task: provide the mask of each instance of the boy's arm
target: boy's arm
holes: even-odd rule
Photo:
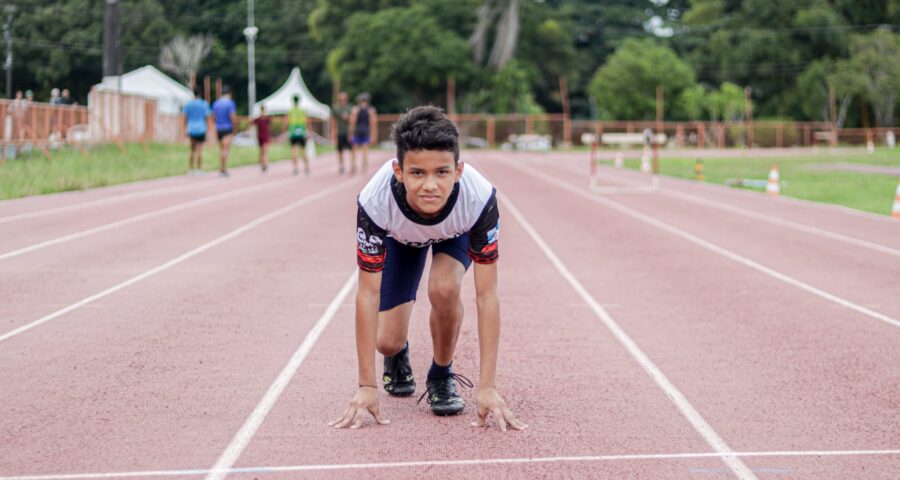
[[[380,300],[381,272],[370,272],[360,269],[358,290],[356,298],[356,338],[358,362],[359,369],[358,374],[359,384],[378,387],[375,370],[375,353],[377,318]]]
[[[377,424],[385,425],[391,422],[381,417],[379,403],[379,393],[375,373],[375,341],[378,309],[380,297],[381,272],[369,272],[359,268],[359,282],[356,303],[356,330],[357,350],[359,366],[359,386],[345,411],[337,419],[330,421],[329,425],[335,428],[347,428],[356,429],[363,426],[363,414],[367,411],[372,415]]]
[[[526,429],[527,425],[516,419],[496,388],[496,371],[498,355],[500,330],[500,307],[497,292],[497,263],[476,263],[474,265],[480,356],[480,370],[477,397],[477,420],[471,424],[475,426],[485,426],[488,413],[492,414],[502,430],[507,430],[507,424],[517,430]]]
[[[375,370],[375,360],[377,321],[380,302],[380,290],[386,250],[384,244],[387,232],[372,220],[361,205],[358,205],[357,222],[357,263],[359,267],[358,288],[356,300],[356,335],[359,385],[356,393],[341,416],[328,423],[336,428],[358,428],[362,426],[363,413],[368,410],[379,425],[391,423],[380,416],[378,387]]]

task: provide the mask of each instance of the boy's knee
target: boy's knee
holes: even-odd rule
[[[378,352],[386,356],[392,356],[400,352],[405,347],[405,340],[392,338],[378,338],[376,342],[376,347]]]
[[[454,308],[459,301],[461,285],[451,279],[432,282],[429,286],[428,293],[432,307],[440,310]]]

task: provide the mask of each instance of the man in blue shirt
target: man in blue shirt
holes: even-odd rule
[[[236,107],[235,103],[232,99],[229,86],[223,86],[222,90],[222,94],[213,104],[212,109],[215,116],[215,123],[220,149],[220,176],[225,177],[229,176],[227,168],[227,161],[232,138],[237,122]]]
[[[207,119],[212,112],[209,105],[206,101],[199,97],[199,87],[195,87],[194,98],[185,104],[183,108],[184,118],[184,126],[186,133],[190,139],[189,171],[187,175],[197,175],[202,173],[202,154],[207,132]]]

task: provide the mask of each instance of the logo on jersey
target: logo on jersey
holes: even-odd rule
[[[383,241],[378,237],[374,235],[368,236],[362,228],[358,228],[357,234],[357,238],[360,251],[366,254],[377,254],[380,252]]]
[[[496,226],[487,232],[487,244],[482,248],[481,253],[489,253],[495,251],[497,248],[499,236],[499,232],[500,224],[499,226],[499,219]]]

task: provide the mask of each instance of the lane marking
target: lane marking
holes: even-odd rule
[[[787,220],[724,203],[720,203],[699,196],[661,187],[658,191],[662,194],[696,204],[720,210],[792,229],[806,233],[823,237],[895,256],[900,257],[900,250],[876,243]],[[596,175],[618,181],[636,185],[643,185],[638,182],[606,173],[600,173]]]
[[[732,450],[677,388],[637,345],[608,313],[581,284],[506,195],[498,194],[505,206],[562,276],[572,287],[607,328],[625,348],[628,352],[650,376],[700,435],[715,452],[723,455],[722,460],[739,479],[746,480],[757,478],[742,460],[734,455]]]
[[[144,197],[155,196],[182,191],[218,185],[222,183],[209,182],[199,187],[196,183],[191,183],[130,193],[92,200],[72,205],[57,207],[53,207],[45,209],[2,217],[0,217],[0,224],[16,221],[62,213],[91,207],[101,205],[118,203]]]
[[[230,468],[225,470],[199,469],[159,470],[95,473],[57,474],[13,476],[0,477],[0,480],[80,480],[143,477],[199,476],[215,473],[227,474],[254,473],[258,474],[311,471],[360,470],[395,468],[446,467],[519,464],[606,462],[660,460],[680,460],[721,458],[725,455],[718,453],[675,453],[673,454],[636,454],[536,457],[443,460],[432,460],[401,462],[293,465]],[[900,450],[850,450],[846,451],[779,451],[757,452],[734,452],[730,455],[748,458],[813,457],[895,456],[900,454]]]
[[[256,227],[306,205],[357,183],[355,178],[304,197],[290,204],[262,216],[228,233],[195,248],[171,260],[100,292],[80,300],[52,313],[10,331],[0,336],[1,342],[34,328],[86,305],[124,289],[156,274],[164,271],[187,260],[234,238]]]
[[[45,248],[110,230],[138,222],[193,208],[226,199],[237,197],[259,191],[274,189],[288,183],[296,183],[296,179],[288,178],[271,182],[242,188],[208,196],[184,203],[140,214],[120,220],[41,242],[26,247],[0,254],[0,261]]]
[[[354,269],[348,279],[283,369],[246,420],[217,461],[206,478],[208,480],[220,480],[224,478],[246,448],[267,416],[302,364],[306,357],[334,316],[342,306],[344,301],[356,284],[358,276],[358,270]]]
[[[612,200],[594,195],[557,178],[539,174],[530,167],[518,165],[501,160],[506,165],[521,171],[533,177],[603,205],[677,236],[708,250],[788,284],[813,294],[819,297],[893,326],[900,327],[900,320],[896,319],[862,306],[801,281],[712,243],[657,219]]]

